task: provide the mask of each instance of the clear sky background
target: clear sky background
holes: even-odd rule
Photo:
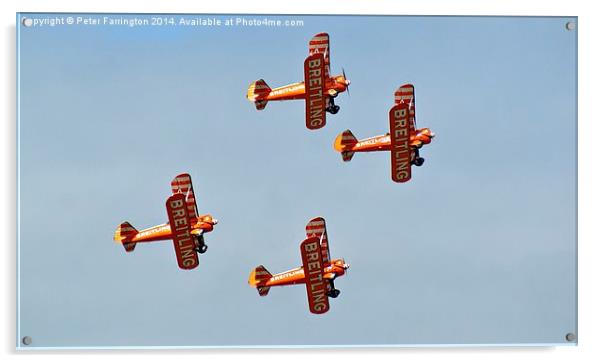
[[[563,343],[565,334],[576,331],[576,31],[565,30],[566,18],[390,17],[339,17],[301,17],[305,26],[293,28],[241,27],[117,27],[93,26],[19,27],[20,111],[20,287],[19,334],[33,336],[35,346],[330,344]],[[139,229],[167,221],[164,207],[172,177],[182,172],[191,173],[201,213],[212,213],[221,223],[206,238],[209,248],[195,271],[178,270],[171,242],[141,245],[130,255],[111,241],[116,225],[126,219]],[[343,257],[352,265],[348,275],[335,281],[342,293],[326,315],[310,315],[303,286],[274,288],[262,299],[246,282],[251,268],[262,263],[272,274],[300,265],[299,247],[307,220],[317,215],[326,217],[333,257]],[[332,73],[344,67],[351,82],[351,98],[342,93],[336,100],[342,111],[328,117],[327,126],[315,132],[305,129],[303,101],[272,102],[261,112],[244,98],[249,83],[261,77],[272,87],[303,80],[302,66],[312,34],[330,32]],[[336,135],[349,127],[359,139],[386,132],[395,88],[408,81],[415,84],[418,126],[431,128],[438,136],[421,153],[427,160],[406,185],[391,182],[388,153],[356,154],[351,163],[344,163],[331,146]]]

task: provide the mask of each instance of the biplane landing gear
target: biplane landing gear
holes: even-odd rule
[[[326,111],[332,114],[336,114],[340,110],[340,106],[334,104],[334,97],[329,97],[329,102],[327,108],[326,106]]]
[[[339,296],[340,292],[340,290],[336,289],[334,285],[334,280],[330,280],[330,289],[328,293],[328,296],[332,298],[336,298]]]
[[[417,149],[415,149],[415,156],[413,161],[411,162],[415,165],[419,167],[423,165],[425,160],[425,159],[419,156],[419,150]]]
[[[336,105],[332,104],[334,105],[330,105],[326,108],[326,112],[328,112],[332,114],[337,114],[340,109],[340,106]]]
[[[200,254],[204,254],[207,250],[207,245],[205,244],[203,235],[202,234],[197,237],[197,241],[195,250]]]

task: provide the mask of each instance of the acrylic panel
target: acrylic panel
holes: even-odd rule
[[[515,345],[576,345],[577,189],[577,18],[569,17],[326,16],[206,14],[77,14],[17,13],[18,184],[17,348],[154,347]],[[184,241],[177,260],[172,240],[128,246],[113,241],[116,227],[124,238],[132,231],[169,222],[175,227],[179,206],[193,212],[187,180],[171,185],[172,178],[183,173],[190,174],[199,217],[209,214],[220,222],[202,236],[208,247],[194,266]],[[391,132],[390,115],[399,86],[413,84],[415,97],[398,93],[399,110],[413,114],[416,131],[427,127],[433,134],[397,157],[424,158],[422,166],[410,165],[411,179],[392,181],[393,155],[390,151],[332,150],[339,134],[339,145]],[[344,275],[323,273],[324,285],[299,284],[256,288],[248,282],[265,283],[265,277],[297,267],[313,255],[300,251],[323,245],[325,234],[306,235],[306,223],[318,215],[327,222],[329,253],[320,246],[319,261],[294,273],[317,277],[334,259],[345,258]],[[309,98],[261,103],[267,89],[307,80]],[[318,71],[329,71],[314,79],[305,71],[308,48],[318,50]],[[311,130],[305,122],[312,93],[314,112],[324,112],[325,124]],[[339,296],[328,298],[328,311],[320,314],[319,293],[333,291],[327,280],[334,277]],[[404,139],[404,130],[392,132],[394,148],[419,138]],[[343,87],[332,100],[340,108],[336,114],[324,111],[338,86]],[[324,51],[322,38],[311,38],[327,32],[330,49]],[[187,196],[173,198],[169,216],[165,204],[172,193]],[[197,220],[181,222],[191,232]],[[324,229],[317,219],[307,228]]]

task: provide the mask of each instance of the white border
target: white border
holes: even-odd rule
[[[508,1],[427,1],[400,1],[374,0],[357,1],[351,0],[304,0],[289,4],[281,0],[227,1],[205,3],[177,0],[162,2],[150,0],[140,1],[114,1],[102,0],[74,1],[8,0],[0,3],[3,35],[1,106],[5,118],[0,132],[2,155],[0,159],[3,207],[0,213],[0,228],[4,233],[3,247],[2,310],[4,314],[1,335],[3,361],[27,361],[40,358],[46,361],[79,361],[84,353],[86,359],[94,362],[109,359],[131,360],[134,353],[153,363],[163,361],[169,356],[177,356],[177,360],[190,361],[209,358],[221,361],[237,360],[292,362],[326,358],[345,361],[364,360],[371,356],[378,356],[378,360],[397,361],[408,358],[418,362],[437,360],[475,362],[506,362],[514,359],[547,362],[582,362],[597,361],[602,355],[599,339],[602,304],[598,279],[602,276],[600,246],[602,242],[597,226],[599,217],[596,213],[601,202],[600,191],[602,184],[598,154],[602,155],[597,138],[602,120],[598,106],[600,75],[600,20],[595,7],[582,0],[559,1],[512,0]],[[16,11],[93,12],[269,13],[393,14],[414,15],[538,15],[579,16],[579,289],[579,347],[449,348],[390,348],[276,349],[174,350],[116,351],[100,350],[64,352],[15,351],[15,312],[16,197],[15,104],[15,15]]]

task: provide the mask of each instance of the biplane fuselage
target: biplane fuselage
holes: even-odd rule
[[[360,140],[353,144],[348,144],[346,145],[338,141],[338,146],[334,147],[339,151],[367,152],[380,151],[391,151],[391,139],[390,134],[386,134],[372,137]],[[419,129],[412,133],[410,137],[410,145],[415,148],[419,148],[425,144],[429,144],[434,134],[429,128],[422,128],[424,129]]]
[[[282,286],[300,284],[307,284],[303,267],[299,267],[284,272],[273,275],[270,279],[263,281],[258,281],[255,286],[267,286],[265,287]],[[339,276],[344,275],[348,266],[343,259],[335,259],[327,262],[323,269],[323,279],[328,280],[333,280]],[[255,282],[249,282],[252,284]]]
[[[148,228],[140,231],[134,235],[124,240],[123,242],[132,242],[139,243],[169,240],[173,240],[173,234],[169,223],[165,223],[160,225]],[[199,235],[203,233],[207,233],[213,231],[214,225],[217,224],[217,220],[214,220],[211,215],[208,214],[198,217],[196,223],[191,226],[189,233],[192,235]]]
[[[256,96],[255,101],[281,101],[288,100],[305,99],[306,95],[305,82],[299,82],[272,89],[268,94],[262,95],[260,94]],[[324,87],[324,96],[336,97],[340,93],[346,91],[350,83],[342,74],[338,76],[328,78]]]

